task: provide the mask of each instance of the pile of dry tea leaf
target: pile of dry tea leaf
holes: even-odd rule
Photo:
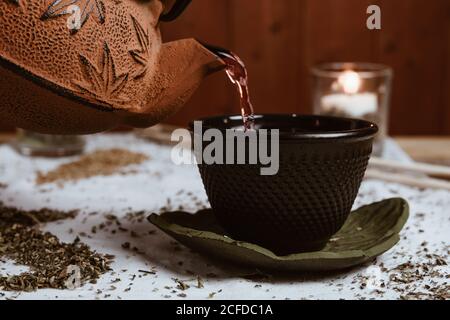
[[[110,270],[109,266],[114,256],[105,256],[92,251],[88,246],[80,242],[78,238],[71,244],[61,243],[57,237],[47,232],[40,231],[38,227],[41,223],[51,222],[76,217],[76,211],[68,212],[63,212],[47,209],[36,211],[26,211],[7,207],[0,203],[0,258],[12,259],[15,263],[29,267],[30,271],[18,275],[6,276],[0,276],[0,291],[17,291],[28,292],[43,288],[66,289],[75,268],[79,271],[79,283],[93,282],[103,274]]]
[[[75,181],[96,176],[107,176],[116,174],[121,172],[119,170],[127,166],[140,164],[149,159],[145,154],[132,152],[122,149],[110,149],[108,150],[100,150],[86,155],[75,161],[60,166],[54,170],[47,173],[38,172],[36,183],[40,185],[48,183],[71,181]]]

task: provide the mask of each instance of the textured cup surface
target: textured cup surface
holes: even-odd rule
[[[341,229],[349,215],[364,175],[372,149],[373,139],[378,130],[376,125],[365,121],[330,117],[281,115],[256,116],[256,128],[280,129],[280,165],[278,174],[273,176],[260,176],[261,165],[214,165],[200,164],[199,168],[210,203],[219,222],[235,239],[246,241],[261,245],[281,255],[322,249],[330,238]],[[243,127],[241,117],[226,117],[203,119],[203,130],[214,128],[221,130]],[[209,145],[204,142],[203,147]]]

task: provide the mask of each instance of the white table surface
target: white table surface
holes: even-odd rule
[[[115,135],[97,135],[88,137],[88,151],[117,147],[145,153],[152,159],[137,167],[135,174],[93,178],[75,183],[66,183],[63,188],[53,185],[35,186],[34,179],[38,170],[49,171],[64,162],[71,162],[73,158],[54,160],[40,158],[32,159],[21,156],[6,145],[0,147],[0,182],[9,186],[0,190],[0,198],[6,205],[29,209],[48,207],[61,210],[82,209],[76,219],[46,225],[44,229],[55,234],[63,241],[72,242],[79,232],[86,232],[91,238],[81,237],[83,241],[99,252],[116,256],[112,272],[103,275],[96,285],[88,284],[74,290],[41,290],[30,293],[19,293],[3,292],[3,298],[35,299],[208,299],[211,293],[215,293],[213,299],[365,299],[398,299],[400,294],[388,286],[383,297],[375,294],[373,285],[361,290],[356,280],[359,276],[386,277],[377,268],[365,266],[342,273],[319,276],[302,275],[285,279],[272,278],[257,282],[246,280],[242,276],[254,272],[227,266],[217,266],[207,259],[181,246],[176,245],[172,239],[157,230],[152,236],[147,233],[155,227],[147,223],[133,223],[123,220],[124,226],[144,236],[138,239],[122,233],[115,235],[100,232],[90,234],[91,227],[102,222],[105,214],[112,213],[120,217],[131,211],[159,212],[169,199],[174,207],[181,205],[188,211],[194,212],[199,208],[184,195],[178,195],[181,189],[194,194],[206,205],[207,200],[196,166],[175,166],[170,159],[170,147],[157,145],[137,138],[130,134]],[[366,196],[357,198],[355,207],[391,197],[403,197],[411,203],[411,217],[406,228],[402,233],[402,240],[396,247],[378,259],[377,264],[383,263],[389,269],[409,260],[422,259],[415,254],[422,242],[427,240],[430,248],[443,257],[446,253],[445,245],[450,244],[450,192],[438,190],[420,190],[400,185],[371,180],[363,183],[361,191]],[[391,140],[388,144],[386,157],[406,161],[411,161]],[[0,264],[0,275],[13,274],[27,269],[8,262]],[[176,287],[174,278],[185,280],[192,287],[184,292],[187,297],[183,298],[172,292]],[[123,242],[129,242],[145,253],[136,254],[122,248]],[[204,280],[204,289],[195,288],[196,279],[185,270],[192,271]],[[148,270],[154,266],[155,275],[142,276],[139,270]],[[118,289],[109,292],[112,280],[117,278],[123,280],[113,285]],[[432,278],[424,278],[419,285],[429,284]],[[87,215],[94,211],[101,213],[94,216]],[[426,213],[423,219],[416,213]],[[179,246],[182,250],[173,250]],[[444,273],[449,267],[443,267]]]

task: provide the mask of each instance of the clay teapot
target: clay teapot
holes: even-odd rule
[[[194,39],[189,39],[162,44],[159,27],[161,21],[173,21],[187,6],[191,0],[52,0],[0,0],[0,107],[2,119],[18,127],[46,134],[85,134],[99,132],[123,125],[138,127],[148,127],[161,121],[182,107],[205,76],[223,68],[223,62],[214,54]]]

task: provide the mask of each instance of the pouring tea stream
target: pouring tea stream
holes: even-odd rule
[[[45,1],[38,0],[14,1],[0,0],[0,9],[2,16],[0,23],[0,94],[2,98],[2,115],[4,120],[20,128],[47,134],[86,134],[100,132],[122,125],[137,127],[148,127],[160,122],[180,109],[187,101],[205,77],[226,67],[223,59],[193,38],[163,44],[159,28],[161,22],[173,21],[189,4],[191,0],[178,0],[168,9],[168,1],[156,0],[148,1],[126,0],[120,2],[99,0],[83,1],[79,0]],[[77,5],[83,14],[78,29],[72,30],[68,28],[69,6]]]

